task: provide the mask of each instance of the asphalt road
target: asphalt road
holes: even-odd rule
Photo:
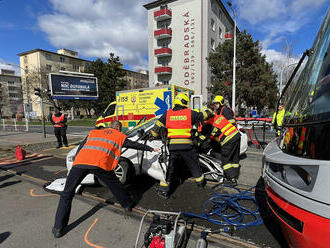
[[[140,224],[141,216],[135,213],[125,214],[121,209],[111,205],[98,202],[85,197],[76,196],[73,201],[73,205],[67,233],[62,238],[56,239],[52,235],[51,230],[57,205],[59,199],[59,195],[46,192],[40,187],[40,184],[30,181],[25,178],[4,171],[0,171],[0,199],[1,204],[0,219],[0,247],[13,248],[22,247],[41,248],[61,248],[76,247],[85,248],[89,247],[102,248],[107,248],[116,247],[121,248],[134,247],[135,242]],[[238,246],[225,239],[219,242],[209,237],[209,248],[213,248],[218,247],[223,248],[248,247],[250,246]],[[189,248],[194,248],[198,237],[193,233],[188,231],[188,239],[184,247]]]

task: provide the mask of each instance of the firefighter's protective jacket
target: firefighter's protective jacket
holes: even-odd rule
[[[169,110],[161,116],[155,125],[151,132],[154,137],[158,136],[162,130],[167,129],[167,136],[169,140],[169,150],[187,150],[192,149],[193,143],[191,137],[191,130],[193,125],[197,125],[212,116],[211,110],[206,110],[202,112],[197,112],[185,107],[176,104],[172,110]]]

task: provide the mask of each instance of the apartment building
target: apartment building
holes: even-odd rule
[[[206,59],[211,52],[215,51],[216,47],[226,39],[232,37],[234,26],[234,22],[223,4],[220,0],[159,0],[143,5],[148,11],[148,44],[149,66],[149,87],[173,83],[182,86],[194,89],[197,94],[202,94],[205,102],[207,99],[207,88],[210,84],[211,78],[211,74]]]
[[[0,69],[0,118],[7,117],[12,117],[19,113],[24,113],[23,107],[22,88],[21,77],[15,75],[15,71],[13,70]]]
[[[29,51],[24,52],[17,54],[20,58],[21,75],[22,79],[23,97],[24,105],[32,105],[32,111],[29,113],[32,118],[36,118],[41,116],[40,98],[34,95],[34,87],[38,87],[45,88],[48,84],[47,74],[51,72],[65,71],[84,72],[86,67],[91,63],[91,61],[78,58],[78,52],[67,49],[60,49],[55,52],[39,49],[34,49]],[[44,115],[46,116],[55,109],[51,104],[44,103]]]
[[[141,88],[145,88],[149,86],[149,80],[148,71],[142,70],[141,70],[137,72],[129,70],[123,69],[123,70],[126,74],[123,79],[126,81],[127,81],[127,89],[134,89]]]

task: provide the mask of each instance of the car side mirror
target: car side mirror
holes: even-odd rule
[[[106,114],[104,113],[103,112],[101,116],[104,118],[106,117]]]
[[[144,135],[145,131],[142,129],[138,130],[137,134],[138,132],[138,137],[140,138]]]

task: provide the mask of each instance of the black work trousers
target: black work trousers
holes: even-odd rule
[[[64,127],[54,127],[54,133],[57,139],[58,145],[58,146],[62,146],[64,144],[66,147],[68,144],[66,133],[66,130],[67,128],[66,126]],[[62,142],[63,140],[63,144]]]
[[[200,167],[198,155],[197,151],[195,149],[192,149],[188,150],[180,150],[170,151],[169,160],[169,166],[167,176],[167,181],[170,182],[173,180],[175,171],[175,166],[182,166],[182,164],[178,164],[178,162],[183,160],[188,167],[191,173],[194,178],[198,178],[202,176],[202,173]],[[179,159],[181,158],[182,160]]]
[[[93,169],[80,168],[75,166],[71,169],[67,178],[66,183],[64,190],[61,194],[55,218],[55,222],[54,227],[57,229],[61,229],[67,226],[69,220],[71,209],[72,201],[77,187],[85,177],[87,175],[90,173],[94,174],[96,176],[106,184],[119,202],[123,208],[133,205],[133,201],[128,195],[124,187],[116,176],[114,171],[106,171],[100,168],[96,167]]]
[[[240,147],[240,134],[237,134],[231,139],[227,142],[221,147],[221,158],[222,166],[224,170],[225,177],[229,179],[234,178],[238,178],[239,174],[240,167],[239,163]]]

